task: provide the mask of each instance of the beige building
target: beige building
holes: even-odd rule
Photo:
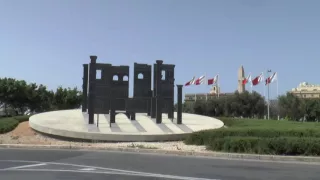
[[[320,85],[318,85],[310,84],[306,82],[303,82],[299,84],[298,87],[292,89],[290,92],[298,97],[303,98],[320,98]]]
[[[229,96],[227,95],[231,95],[234,93],[220,93],[220,87],[216,86],[218,85],[213,85],[209,93],[205,93],[189,94],[185,94],[185,102],[190,102],[199,101],[197,100],[203,101],[212,99],[220,97]],[[219,91],[219,95],[218,93]]]

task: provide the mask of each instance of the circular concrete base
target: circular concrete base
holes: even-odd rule
[[[156,124],[154,119],[152,119],[144,113],[136,113],[136,120],[130,120],[123,114],[116,115],[116,123],[112,123],[110,128],[109,118],[109,114],[103,114],[95,115],[95,123],[90,125],[88,123],[88,114],[83,112],[79,109],[74,110],[69,110],[55,111],[37,114],[30,117],[29,122],[30,127],[37,131],[47,134],[68,138],[72,138],[88,140],[115,141],[121,142],[126,141],[167,141],[180,140],[190,133],[202,130],[220,128],[224,126],[223,122],[217,119],[205,116],[185,113],[182,114],[183,124],[175,124],[176,119],[172,121],[168,119],[167,114],[163,114],[162,119],[162,124]],[[178,116],[175,112],[174,117]]]

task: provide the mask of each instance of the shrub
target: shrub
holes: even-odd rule
[[[239,153],[250,153],[263,154],[284,155],[320,155],[320,138],[309,138],[287,137],[266,138],[254,137],[223,137],[212,140],[206,145],[207,149],[215,151],[221,151]]]
[[[302,128],[292,129],[280,129],[274,128],[276,129],[256,128],[220,128],[222,129],[211,130],[207,130],[196,132],[193,133],[186,138],[185,141],[186,144],[190,144],[203,145],[209,140],[225,137],[229,136],[230,137],[258,137],[262,138],[283,137],[315,137],[320,138],[320,131],[317,129],[306,129]]]
[[[19,123],[19,121],[13,118],[4,118],[0,119],[0,134],[9,132],[16,128]]]
[[[17,120],[21,123],[22,122],[28,121],[30,116],[29,115],[26,115],[22,116],[17,116],[13,118]]]
[[[234,124],[236,120],[234,118],[224,117],[215,117],[220,120],[224,123],[225,126],[229,127],[233,125],[234,125]]]

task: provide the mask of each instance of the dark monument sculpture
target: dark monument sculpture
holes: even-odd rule
[[[117,113],[125,113],[128,118],[135,121],[135,113],[145,113],[152,118],[155,118],[157,124],[162,123],[162,113],[167,113],[169,119],[174,120],[174,71],[175,65],[167,64],[163,64],[163,60],[157,60],[153,67],[154,71],[153,78],[153,90],[152,87],[152,66],[147,64],[134,63],[134,80],[133,97],[129,99],[129,66],[115,66],[108,64],[96,63],[97,56],[90,56],[91,60],[89,64],[83,64],[83,89],[82,112],[87,112],[89,115],[89,124],[94,124],[94,114],[108,114],[110,123],[115,123],[115,117]],[[177,124],[182,124],[182,85],[177,85],[178,93]]]

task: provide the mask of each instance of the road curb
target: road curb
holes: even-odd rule
[[[0,148],[10,148],[33,149],[63,149],[86,150],[105,150],[110,151],[133,152],[149,153],[164,154],[174,155],[187,156],[194,156],[207,157],[222,158],[233,159],[252,160],[275,161],[298,162],[320,163],[320,157],[308,156],[289,156],[269,155],[247,154],[230,153],[214,152],[204,152],[184,151],[172,150],[150,149],[137,148],[109,147],[94,147],[90,146],[72,145],[45,145],[23,144],[0,144]]]

